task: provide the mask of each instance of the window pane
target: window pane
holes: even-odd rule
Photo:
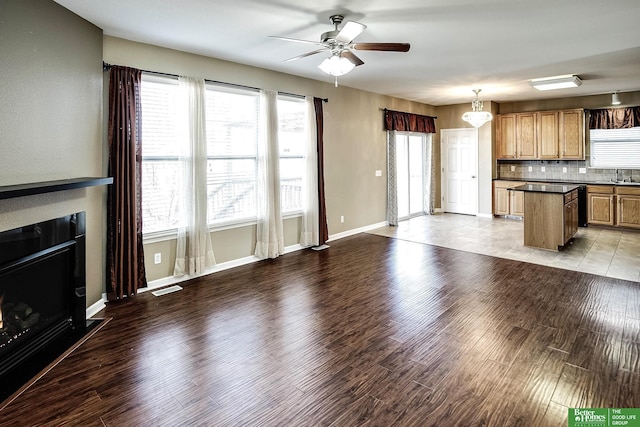
[[[208,84],[206,94],[206,120],[208,167],[207,177],[208,197],[208,224],[216,224],[252,220],[256,218],[256,198],[257,146],[259,131],[259,112],[260,100],[259,93],[254,91],[228,88]]]
[[[302,199],[302,192],[303,178],[306,173],[306,157],[305,159],[307,131],[306,105],[303,99],[282,96],[278,97],[278,115],[279,125],[278,140],[280,156],[281,208],[283,213],[299,211],[303,210]]]
[[[152,76],[143,73],[141,88],[141,118],[142,132],[141,139],[143,160],[142,161],[142,192],[143,234],[168,230],[177,228],[177,190],[179,167],[178,169],[177,118],[177,80],[171,78]]]
[[[177,187],[179,180],[179,169],[177,161],[155,161],[143,160],[142,165],[142,180],[143,186],[142,191],[143,233],[150,233],[178,228],[177,202]]]
[[[257,152],[259,101],[259,94],[251,91],[242,92],[238,91],[228,91],[218,87],[208,86],[206,92],[206,107],[207,149],[208,156],[250,155],[255,156]]]
[[[223,159],[215,160],[209,159],[208,164],[207,186],[208,190],[208,222],[211,224],[242,219],[251,219],[256,217],[256,159]]]
[[[409,136],[409,174],[410,200],[409,202],[410,214],[417,214],[424,211],[423,182],[423,136]]]

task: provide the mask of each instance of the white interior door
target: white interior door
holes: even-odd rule
[[[478,139],[478,132],[476,128],[470,129],[441,129],[442,201],[442,208],[446,212],[475,215],[477,214],[478,184],[477,173]]]

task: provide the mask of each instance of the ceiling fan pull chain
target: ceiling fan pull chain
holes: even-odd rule
[[[337,89],[338,85],[338,78],[339,77],[335,76],[335,86]]]

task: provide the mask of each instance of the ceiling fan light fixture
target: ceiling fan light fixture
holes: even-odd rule
[[[478,95],[481,89],[477,89],[472,91],[476,94],[476,99],[472,103],[472,111],[463,113],[462,119],[472,125],[473,127],[478,128],[485,124],[493,119],[492,113],[488,112],[482,111],[483,106],[483,102],[478,99]]]
[[[550,90],[579,87],[582,83],[582,80],[576,75],[563,75],[557,76],[543,78],[533,79],[528,83],[534,88],[541,91]]]
[[[344,75],[351,71],[356,65],[348,59],[344,57],[337,55],[333,55],[330,57],[325,59],[318,67],[324,72],[328,74],[336,77]]]

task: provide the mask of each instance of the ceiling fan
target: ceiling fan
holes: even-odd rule
[[[288,59],[285,61],[291,61],[303,58],[323,52],[330,52],[331,56],[324,61],[319,67],[327,73],[336,77],[345,74],[355,67],[364,64],[362,60],[352,52],[352,50],[385,51],[406,52],[410,50],[410,43],[364,43],[354,42],[354,39],[358,36],[366,29],[366,25],[353,21],[347,21],[341,30],[337,27],[344,21],[344,15],[332,15],[329,20],[334,26],[334,30],[325,32],[321,36],[319,42],[278,36],[269,36],[282,40],[317,45],[318,49]]]

